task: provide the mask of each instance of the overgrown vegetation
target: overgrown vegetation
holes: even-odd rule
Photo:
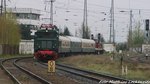
[[[1,53],[6,54],[15,54],[19,51],[17,51],[19,44],[21,36],[20,33],[19,27],[16,20],[12,14],[10,13],[6,14],[8,15],[4,15],[0,16],[0,44],[3,48],[3,52]]]
[[[0,58],[4,58],[5,59],[15,57],[20,57],[29,56],[33,56],[31,55],[24,55],[26,54],[22,55],[24,54],[20,55],[12,55],[6,54],[8,55],[0,55]]]
[[[129,31],[130,34],[128,35],[128,48],[137,48],[137,47],[141,47],[141,45],[144,43],[144,31],[141,29],[141,24],[140,21],[139,21],[135,24],[134,30],[131,32],[131,31]],[[131,33],[132,33],[132,34]]]
[[[135,31],[134,29],[132,37],[133,41],[133,44],[132,42],[133,46],[134,47],[141,47],[141,46],[144,42],[144,31],[140,29],[141,26],[139,25],[141,25],[139,21],[135,27]]]
[[[149,72],[150,74],[150,69],[149,65],[146,64],[136,63],[123,62],[124,67],[125,66],[128,66],[128,71],[127,75],[121,75],[121,69],[120,60],[120,56],[118,55],[116,55],[113,61],[110,54],[108,57],[108,53],[107,55],[99,56],[92,55],[76,56],[69,57],[63,58],[61,58],[58,62],[64,63],[72,66],[78,67],[83,69],[92,70],[100,73],[111,74],[111,75],[124,77],[129,79],[140,80],[148,80],[150,77]]]
[[[20,41],[20,36],[21,38],[19,27],[16,20],[12,14],[7,14],[7,16],[4,15],[0,16],[0,44],[5,44],[14,45],[18,45]]]
[[[0,55],[0,58],[9,58],[16,57],[18,55]]]
[[[127,50],[127,43],[120,43],[116,44],[116,49],[117,51],[122,50],[124,51]]]

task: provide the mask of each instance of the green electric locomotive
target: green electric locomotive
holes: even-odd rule
[[[59,31],[56,26],[52,26],[49,28],[50,27],[42,28],[39,30],[38,29],[36,33],[35,31],[34,44],[34,54],[35,58],[42,61],[53,60],[57,59],[58,55],[57,54],[59,45],[58,41],[59,43],[58,39],[59,41]]]

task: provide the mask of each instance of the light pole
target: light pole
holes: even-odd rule
[[[54,25],[53,24],[53,2],[56,0],[51,0],[50,3],[51,1],[50,12],[50,24]]]
[[[129,11],[119,11],[122,12],[130,12],[130,16],[129,27],[129,34],[128,41],[128,45],[129,51],[132,46],[132,16],[133,18],[132,10]]]
[[[5,18],[6,16],[6,0],[4,0],[4,8]]]
[[[115,43],[114,34],[114,0],[111,0],[111,4],[110,15],[111,13],[110,18],[110,40],[109,38],[110,42],[111,43]]]
[[[85,38],[87,38],[87,0],[84,0],[84,8],[83,21],[83,33],[82,37]]]
[[[1,12],[0,12],[2,16],[3,6],[3,0],[1,0]]]
[[[4,13],[6,18],[6,0],[1,0],[1,6],[0,7],[1,11],[0,12],[2,16],[3,10],[4,7]]]

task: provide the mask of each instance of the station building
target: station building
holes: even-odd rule
[[[22,25],[21,24],[29,27],[33,29],[37,29],[40,25],[40,19],[41,11],[37,9],[29,8],[8,8],[8,12],[9,11],[16,16],[18,23],[18,24]]]

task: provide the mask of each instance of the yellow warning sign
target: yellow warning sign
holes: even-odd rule
[[[48,72],[55,72],[55,61],[51,60],[49,61],[48,62]]]

